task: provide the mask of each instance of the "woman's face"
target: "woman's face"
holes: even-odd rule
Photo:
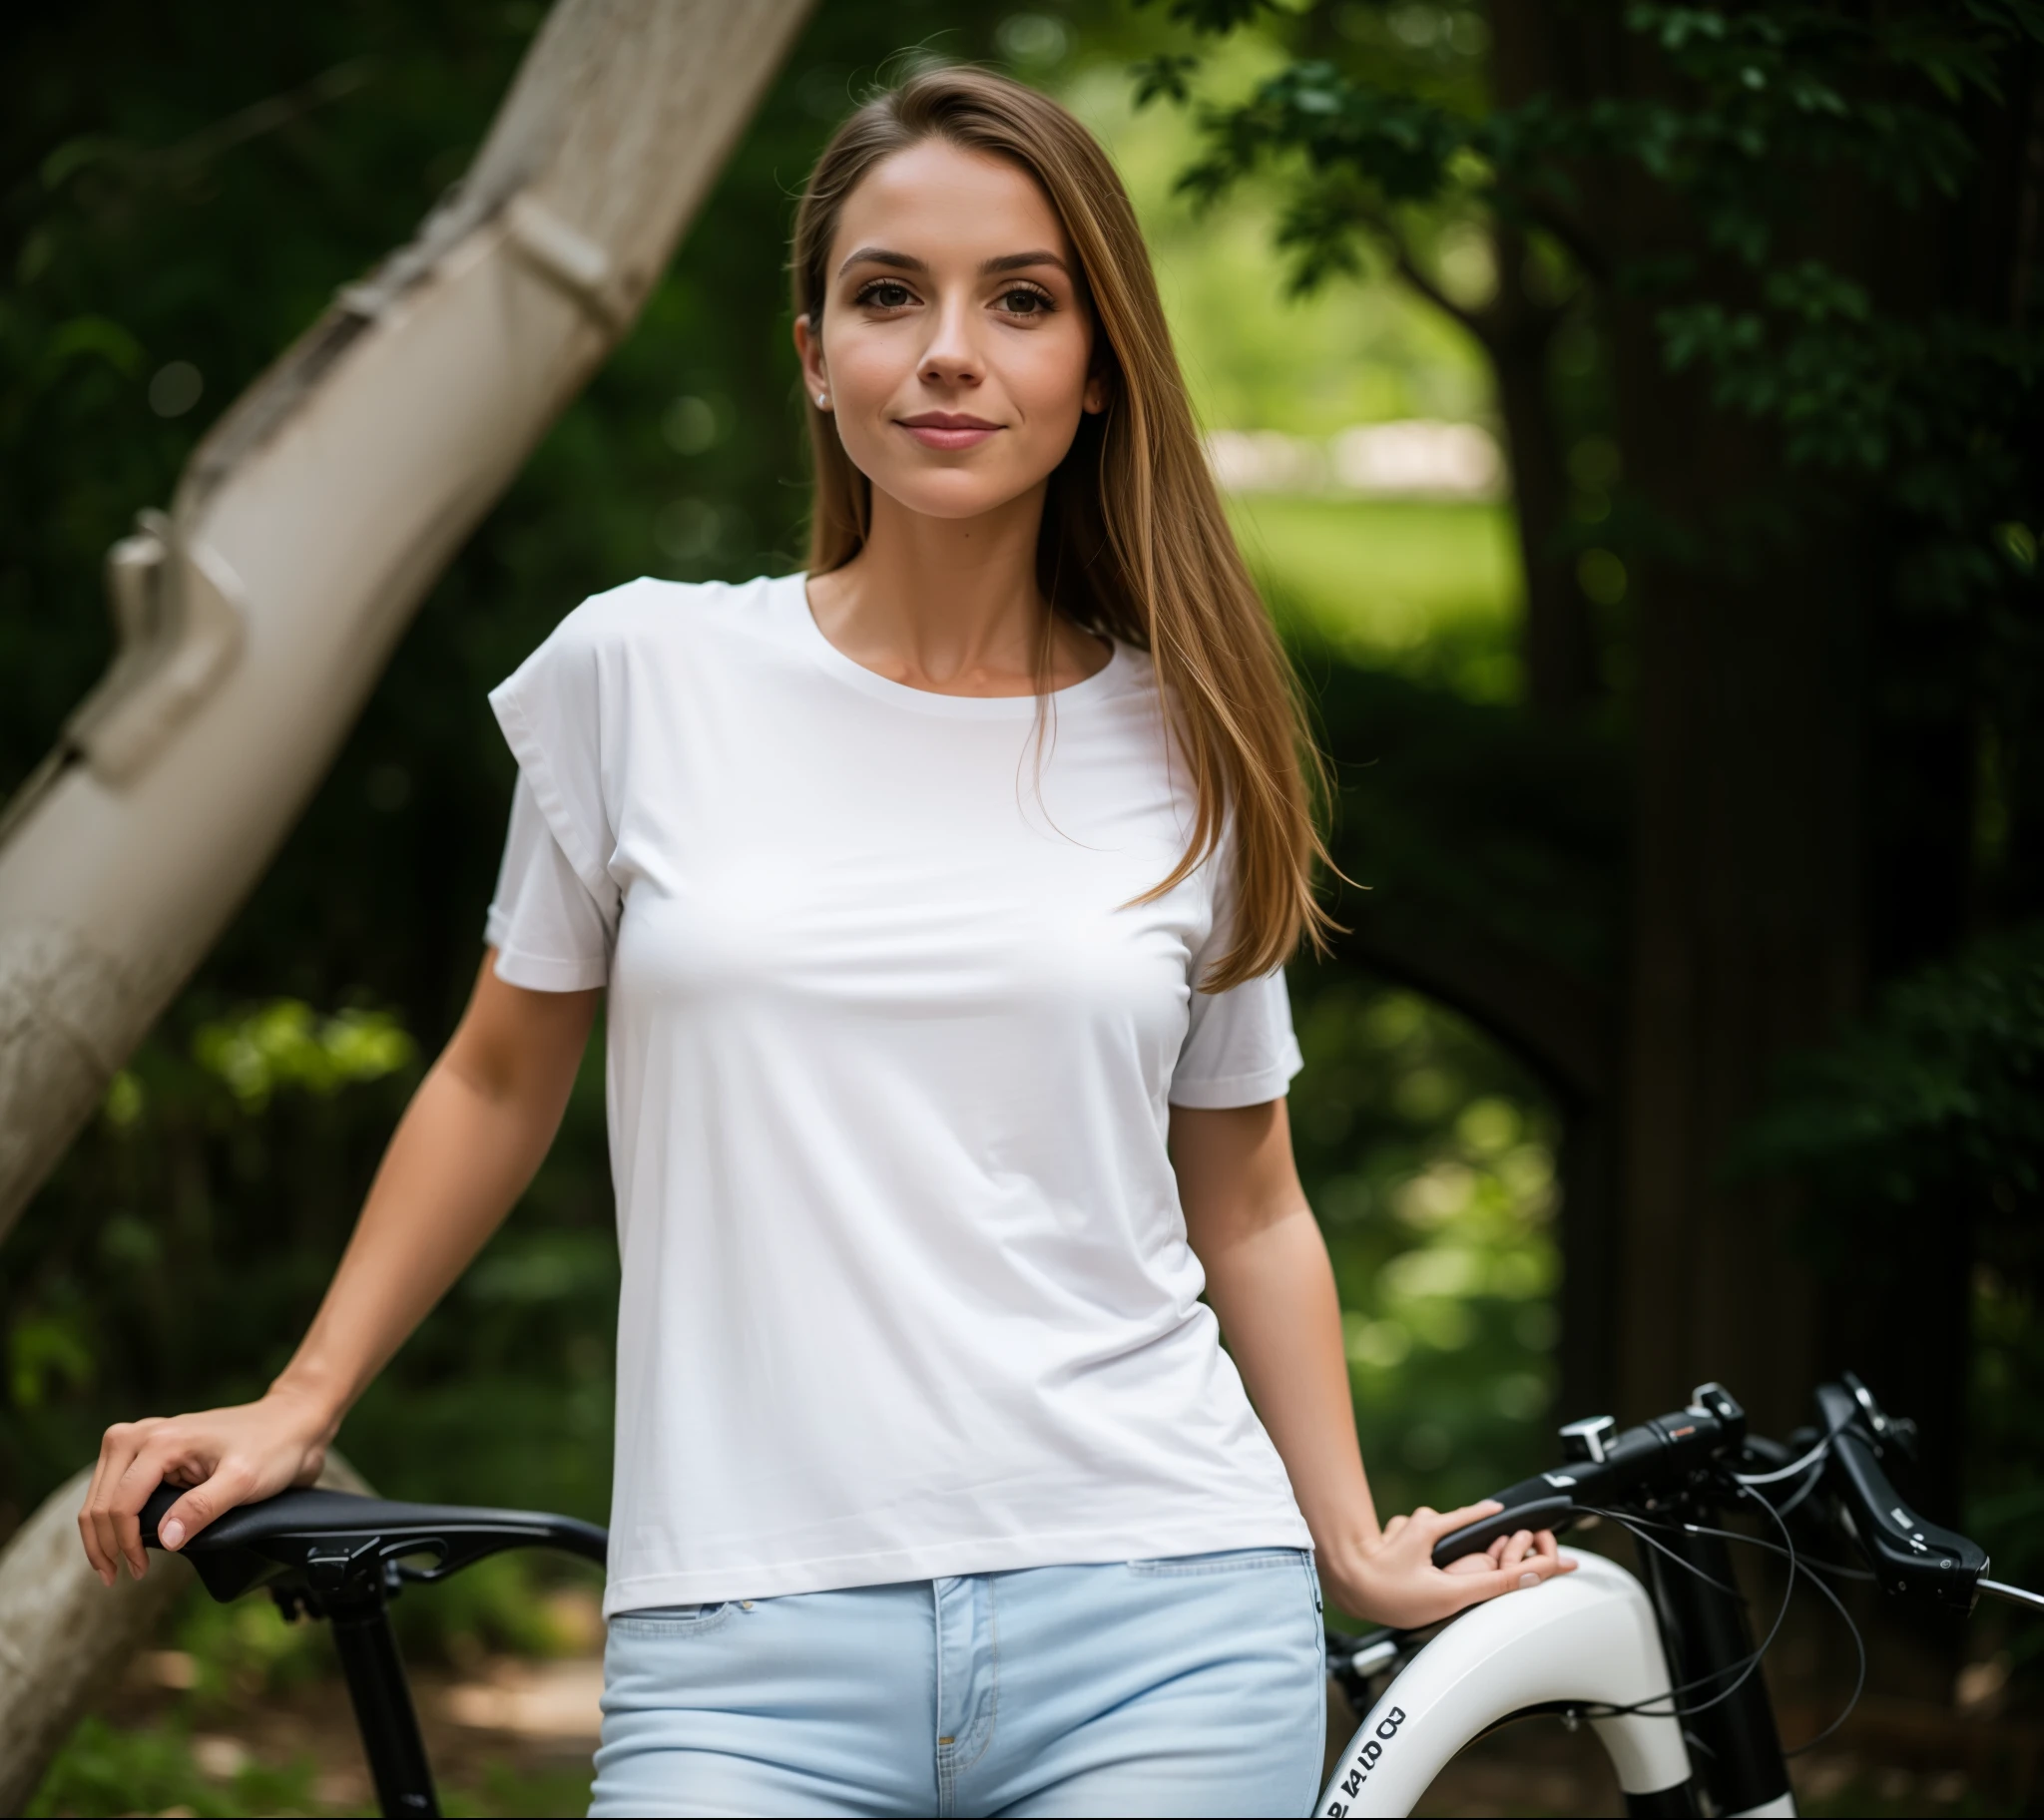
[[[811,399],[822,393],[850,460],[878,489],[916,513],[944,519],[972,518],[1012,501],[1041,484],[1068,452],[1083,412],[1102,409],[1105,387],[1092,368],[1093,324],[1062,224],[1032,177],[1008,161],[929,139],[879,162],[844,202],[825,276],[819,335],[798,319],[795,334]]]

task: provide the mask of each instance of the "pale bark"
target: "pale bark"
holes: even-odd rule
[[[408,246],[355,286],[226,415],[192,458],[169,517],[155,517],[109,561],[123,655],[0,824],[0,1235],[8,1229],[134,1048],[253,887],[328,765],[421,596],[636,313],[781,58],[810,0],[560,0],[539,34],[469,176]]]
[[[93,1475],[89,1466],[53,1493],[0,1552],[0,1813],[21,1813],[55,1754],[88,1709],[101,1697],[195,1578],[189,1563],[179,1557],[152,1551],[149,1574],[139,1583],[123,1575],[111,1590],[103,1586],[86,1559],[75,1520]],[[338,1454],[329,1451],[319,1486],[366,1494],[370,1488]]]

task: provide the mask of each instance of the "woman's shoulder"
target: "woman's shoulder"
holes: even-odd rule
[[[657,648],[766,629],[775,594],[798,582],[800,577],[759,577],[743,583],[710,582],[684,583],[644,576],[585,599],[559,623],[540,650],[602,658],[637,655]]]

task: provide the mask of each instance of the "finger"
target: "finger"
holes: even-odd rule
[[[140,1512],[149,1497],[165,1479],[168,1460],[161,1438],[155,1437],[139,1451],[111,1487],[102,1504],[106,1514],[106,1529],[111,1532],[114,1553],[126,1562],[135,1581],[143,1579],[147,1571],[147,1552],[141,1537]]]
[[[1507,1538],[1496,1564],[1500,1572],[1509,1572],[1518,1567],[1528,1556],[1532,1549],[1533,1538],[1530,1531],[1518,1530]]]
[[[89,1506],[92,1556],[105,1584],[112,1585],[124,1558],[112,1503],[114,1487],[132,1467],[150,1432],[147,1424],[116,1424],[108,1430],[103,1442],[102,1456]]]
[[[125,1471],[141,1441],[138,1424],[113,1424],[105,1433],[92,1485],[81,1518],[81,1527],[87,1538],[88,1555],[105,1583],[111,1585],[118,1574],[119,1556],[109,1529],[107,1498],[111,1484]]]
[[[112,1586],[111,1570],[100,1549],[95,1518],[95,1502],[102,1475],[105,1470],[105,1455],[109,1439],[103,1438],[101,1454],[95,1463],[94,1473],[76,1517],[83,1550],[95,1574],[107,1585]]]
[[[1532,1570],[1521,1567],[1510,1570],[1476,1576],[1465,1582],[1457,1582],[1453,1590],[1460,1609],[1520,1591],[1530,1590],[1538,1585],[1540,1577]]]
[[[1573,1571],[1576,1563],[1562,1559],[1558,1552],[1550,1557],[1530,1551],[1508,1567],[1456,1584],[1455,1592],[1463,1607],[1514,1592],[1529,1590],[1562,1573]]]
[[[1503,1577],[1511,1583],[1511,1590],[1526,1590],[1573,1568],[1574,1563],[1565,1563],[1558,1554],[1546,1556],[1530,1552],[1521,1559],[1504,1570]]]
[[[116,1447],[120,1424],[103,1433],[102,1444],[94,1463],[94,1470],[76,1518],[84,1551],[92,1568],[105,1584],[111,1585],[111,1569],[99,1545],[95,1513],[98,1494],[106,1473],[109,1451]]]
[[[1408,1524],[1408,1518],[1402,1514],[1392,1516],[1384,1525],[1381,1534],[1382,1541],[1388,1542],[1397,1536]]]
[[[188,1545],[191,1539],[224,1514],[247,1500],[254,1486],[254,1474],[240,1464],[223,1461],[212,1477],[177,1500],[159,1524],[159,1540],[165,1548],[174,1552]]]
[[[1558,1542],[1553,1532],[1543,1530],[1535,1540],[1541,1560],[1553,1563],[1552,1572],[1558,1574],[1574,1572],[1580,1564],[1574,1559],[1562,1555]]]
[[[1485,1500],[1477,1504],[1445,1512],[1435,1512],[1423,1506],[1412,1513],[1413,1521],[1417,1524],[1423,1520],[1432,1526],[1436,1538],[1503,1510],[1504,1506],[1495,1500]]]

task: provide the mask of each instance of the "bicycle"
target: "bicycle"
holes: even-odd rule
[[[1502,1510],[1441,1540],[1433,1554],[1442,1566],[1520,1528],[1564,1531],[1592,1517],[1622,1526],[1638,1544],[1639,1577],[1604,1557],[1576,1552],[1577,1572],[1469,1609],[1427,1632],[1328,1633],[1328,1669],[1364,1717],[1314,1812],[1325,1816],[1404,1815],[1462,1747],[1505,1721],[1543,1713],[1590,1725],[1610,1756],[1631,1815],[1793,1815],[1787,1761],[1759,1664],[1778,1634],[1799,1578],[1814,1586],[1851,1626],[1849,1612],[1818,1574],[1874,1581],[1885,1594],[1969,1613],[1981,1592],[2044,1610],[2044,1596],[1987,1578],[1988,1558],[1973,1542],[1916,1516],[1895,1490],[1881,1463],[1914,1435],[1850,1374],[1816,1391],[1820,1425],[1781,1443],[1748,1434],[1744,1410],[1720,1384],[1701,1385],[1686,1408],[1620,1432],[1608,1416],[1563,1425],[1563,1465],[1496,1494]],[[400,1503],[316,1490],[288,1492],[225,1515],[186,1547],[206,1590],[223,1602],[265,1588],[285,1615],[329,1621],[382,1813],[423,1817],[440,1811],[386,1604],[407,1586],[437,1582],[503,1549],[546,1546],[603,1563],[608,1539],[598,1526],[542,1513]],[[1735,1542],[1768,1549],[1788,1562],[1788,1589],[1764,1640],[1755,1645],[1729,1552]],[[1844,1537],[1867,1562],[1865,1570],[1807,1558],[1795,1540]],[[1727,1508],[1754,1508],[1774,1525],[1776,1541],[1731,1530],[1714,1521]],[[180,1493],[161,1487],[142,1512],[145,1542]],[[1862,1642],[1858,1682],[1844,1710],[1802,1750],[1836,1730],[1856,1702],[1866,1674]]]

